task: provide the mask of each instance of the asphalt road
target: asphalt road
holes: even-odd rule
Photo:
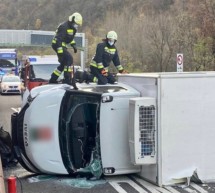
[[[7,178],[11,175],[15,175],[17,178],[17,193],[71,193],[69,192],[76,193],[139,193],[194,193],[207,193],[205,192],[214,193],[215,191],[214,184],[199,184],[191,183],[188,187],[184,184],[171,187],[165,187],[161,188],[147,182],[132,175],[124,176],[107,177],[100,180],[94,181],[90,181],[83,178],[73,178],[66,176],[35,175],[28,172],[19,165],[9,168],[3,168],[5,181],[6,190],[7,192]],[[13,112],[11,108],[19,108],[21,105],[21,95],[0,95],[0,123],[6,131],[10,132],[10,117]]]

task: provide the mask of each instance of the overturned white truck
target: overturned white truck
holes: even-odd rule
[[[173,184],[185,181],[194,175],[204,182],[215,180],[214,164],[215,160],[215,151],[214,144],[215,132],[214,128],[215,122],[215,94],[214,90],[215,82],[215,72],[192,72],[188,73],[155,73],[119,75],[118,84],[101,86],[93,84],[77,84],[78,91],[67,85],[46,85],[32,89],[27,101],[23,106],[20,112],[12,115],[12,137],[18,161],[28,170],[37,173],[62,174],[89,174],[98,178],[102,175],[113,175],[135,173],[147,180],[160,186]]]

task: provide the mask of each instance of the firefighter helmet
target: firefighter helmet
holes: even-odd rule
[[[114,31],[109,31],[107,34],[107,39],[113,39],[117,41],[117,33]]]
[[[83,21],[82,16],[80,13],[76,12],[74,13],[73,14],[69,16],[69,21],[72,22],[73,21],[77,24],[81,26]]]

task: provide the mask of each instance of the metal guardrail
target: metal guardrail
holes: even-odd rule
[[[35,47],[46,48],[51,47],[51,42],[53,37],[55,33],[54,31],[49,31],[29,30],[11,30],[3,29],[5,30],[0,30],[0,47],[4,48],[31,47]],[[87,46],[85,37],[85,33],[76,33],[75,39],[78,50],[80,50],[80,56],[81,66],[84,70],[85,64],[87,60]]]

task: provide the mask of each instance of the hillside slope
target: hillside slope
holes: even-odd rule
[[[108,17],[107,12],[111,11],[115,12],[116,11],[121,12],[126,11],[129,16],[133,17],[137,16],[138,10],[143,10],[144,7],[149,8],[145,5],[149,4],[150,0],[137,0],[133,1],[129,0],[74,0],[60,0],[62,1],[54,0],[40,0],[36,1],[28,0],[9,0],[11,1],[0,0],[0,29],[33,29],[38,28],[42,30],[51,30],[55,29],[56,25],[61,22],[68,18],[69,15],[76,11],[82,13],[84,20],[84,27],[91,27],[91,26],[95,27],[97,23],[103,23],[105,17]],[[154,0],[153,5],[158,8],[165,8],[172,3],[173,0]],[[38,19],[41,21],[41,25],[36,27],[35,26],[36,22]]]

